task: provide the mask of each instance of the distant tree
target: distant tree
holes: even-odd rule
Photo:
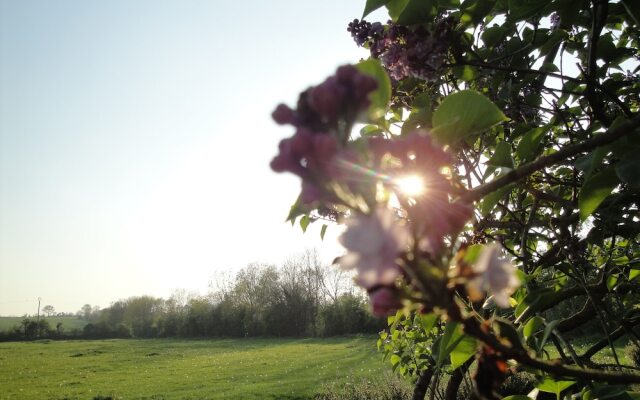
[[[56,325],[56,332],[57,336],[58,336],[62,335],[63,331],[63,322],[58,322]]]
[[[78,316],[86,320],[88,320],[91,318],[93,309],[91,305],[89,304],[84,304],[78,313]]]
[[[149,337],[156,336],[157,332],[157,323],[162,311],[163,300],[149,296],[141,296],[127,299],[126,304],[126,308],[124,314],[124,320],[125,324],[131,327],[133,335],[137,337]]]
[[[42,312],[47,316],[49,317],[53,315],[55,315],[55,308],[51,305],[47,305],[42,308]]]
[[[51,336],[52,331],[51,331],[49,323],[47,320],[42,318],[43,319],[39,319],[36,323],[37,336],[38,338],[47,337]]]

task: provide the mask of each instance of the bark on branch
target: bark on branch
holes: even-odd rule
[[[479,200],[488,194],[500,188],[524,178],[537,171],[555,164],[570,157],[586,152],[590,151],[596,148],[613,142],[623,137],[636,131],[640,124],[640,114],[614,127],[609,129],[604,133],[596,135],[590,139],[577,144],[565,147],[555,153],[543,156],[530,163],[523,165],[492,181],[469,190],[455,201],[467,203]]]

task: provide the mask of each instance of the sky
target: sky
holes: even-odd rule
[[[83,1],[0,0],[0,315],[36,314],[38,297],[59,311],[76,312],[84,303],[104,307],[119,299],[143,294],[167,298],[176,288],[206,293],[210,281],[223,274],[232,273],[252,262],[279,263],[307,248],[318,248],[327,263],[342,251],[336,241],[340,229],[331,227],[322,243],[319,237],[320,224],[310,227],[306,234],[283,221],[300,188],[298,178],[271,172],[268,161],[276,154],[278,141],[293,134],[293,128],[277,126],[269,116],[280,101],[294,106],[299,92],[331,75],[339,65],[356,62],[367,54],[357,47],[346,30],[349,21],[361,15],[364,1],[325,0],[217,1]]]

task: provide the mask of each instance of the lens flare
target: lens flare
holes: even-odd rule
[[[402,177],[394,180],[396,185],[399,189],[403,193],[408,196],[418,196],[424,193],[426,188],[425,187],[424,181],[420,176],[414,175]]]

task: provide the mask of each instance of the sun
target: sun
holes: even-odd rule
[[[411,175],[407,176],[401,177],[394,180],[395,184],[401,192],[408,196],[418,196],[424,193],[425,189],[424,179],[419,176],[415,175]]]

